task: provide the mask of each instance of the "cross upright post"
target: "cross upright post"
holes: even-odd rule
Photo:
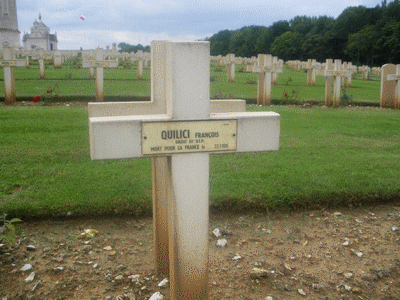
[[[391,64],[387,64],[382,67],[381,86],[381,107],[387,107],[400,108],[400,64],[395,65]]]
[[[275,56],[274,58],[273,56],[273,67],[272,80],[272,84],[275,85],[277,84],[277,75],[278,73],[282,73],[283,64],[283,60],[279,60],[279,58]]]
[[[138,80],[142,80],[143,78],[143,69],[144,55],[142,50],[138,50],[136,54],[136,57],[138,61],[137,68],[137,72]]]
[[[38,60],[39,67],[40,71],[40,79],[44,79],[45,77],[45,65],[44,61],[52,58],[53,56],[50,54],[46,53],[43,49],[39,49],[39,53],[34,54],[32,57],[33,59]]]
[[[344,75],[340,73],[341,69],[341,60],[335,60],[334,63],[334,73],[335,79],[334,79],[333,98],[333,106],[335,107],[339,107],[340,105],[341,84],[341,76]]]
[[[164,94],[166,101],[166,114],[135,115],[104,117],[89,117],[91,156],[93,160],[138,157],[163,157],[165,163],[162,168],[165,175],[164,181],[153,187],[153,191],[165,199],[163,216],[164,228],[168,234],[165,250],[168,254],[168,262],[170,277],[170,299],[208,299],[208,225],[209,153],[219,153],[279,150],[279,115],[271,112],[233,113],[224,113],[210,114],[209,86],[210,62],[208,42],[169,42],[159,41],[151,43],[152,53],[152,74],[158,74],[162,90],[155,91],[160,95]],[[159,88],[154,86],[152,77],[152,91]]]
[[[60,50],[56,50],[54,54],[54,68],[57,69],[61,69],[62,67],[62,54]]]
[[[310,86],[310,85],[313,86],[315,85],[316,73],[316,60],[314,59],[308,59],[307,66],[307,85]]]
[[[226,68],[227,76],[227,81],[233,83],[235,80],[235,54],[227,54],[226,58],[225,59]]]
[[[95,55],[95,51],[91,50],[87,50],[89,51],[84,51],[82,54],[82,65],[84,61],[95,61],[96,56]],[[93,64],[90,68],[89,66],[89,77],[90,79],[94,79],[95,78],[94,73],[94,69]],[[83,68],[83,65],[82,66]]]
[[[0,65],[3,69],[4,76],[5,98],[5,105],[14,105],[16,101],[15,82],[14,67],[19,66],[21,67],[26,65],[26,59],[16,59],[13,49],[7,46],[3,46],[3,58],[4,59],[0,60]]]
[[[332,106],[332,83],[333,73],[332,73],[334,68],[332,59],[327,59],[326,61],[325,70],[326,74],[325,93],[325,105],[329,107]]]
[[[102,48],[97,48],[96,51],[95,56],[95,60],[83,60],[82,63],[82,67],[85,68],[96,68],[96,101],[103,101],[104,97],[104,87],[103,70],[105,67],[112,68],[117,68],[118,66],[118,61],[116,60],[104,60],[104,53]]]

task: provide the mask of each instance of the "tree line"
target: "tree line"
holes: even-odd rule
[[[118,44],[118,48],[121,49],[117,51],[121,52],[125,52],[129,53],[133,52],[135,53],[139,50],[141,50],[145,52],[150,52],[150,45],[144,46],[140,44],[136,45],[132,45],[123,42]]]
[[[356,64],[380,65],[387,63],[400,63],[400,0],[395,0],[389,3],[385,0],[372,9],[364,6],[348,7],[336,18],[325,16],[315,17],[297,16],[289,21],[278,21],[268,27],[262,26],[247,26],[237,30],[223,30],[206,39],[210,43],[211,55],[225,55],[233,52],[236,56],[247,57],[256,56],[260,53],[271,54],[285,60],[305,60],[309,58],[314,58],[322,62],[329,58],[351,61]]]

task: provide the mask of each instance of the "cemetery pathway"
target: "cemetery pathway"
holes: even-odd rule
[[[389,205],[348,209],[263,213],[249,212],[245,214],[221,213],[210,213],[209,299],[400,299],[400,206]],[[148,299],[158,291],[169,300],[169,284],[159,284],[168,276],[154,275],[152,219],[136,219],[130,216],[96,218],[77,218],[27,221],[21,223],[22,233],[17,240],[17,244],[9,248],[5,245],[0,246],[0,299]],[[224,245],[227,240],[226,246],[217,248],[216,243]],[[23,267],[28,267],[32,269],[21,271]]]

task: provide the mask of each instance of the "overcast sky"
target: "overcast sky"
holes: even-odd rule
[[[203,39],[225,29],[238,29],[244,26],[257,25],[269,26],[280,20],[289,20],[296,16],[320,16],[325,15],[337,18],[346,7],[362,5],[369,7],[374,7],[382,2],[382,0],[310,0],[306,1],[292,0],[186,0],[119,0],[115,1],[105,0],[35,0],[17,0],[18,24],[22,39],[24,32],[30,32],[33,23],[40,13],[44,24],[50,27],[51,33],[57,32],[58,42],[58,49],[64,50],[91,49],[98,47],[105,47],[114,43],[125,42],[134,45],[138,44],[149,45],[152,40],[159,39],[182,40],[194,40]],[[81,15],[85,15],[85,21],[80,20]]]

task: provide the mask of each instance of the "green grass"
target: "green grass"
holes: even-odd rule
[[[57,92],[59,95],[59,101],[93,101],[96,94],[96,81],[89,78],[89,69],[84,69],[73,67],[65,64],[62,69],[56,69],[52,66],[46,66],[45,73],[45,79],[41,81],[39,77],[40,73],[38,65],[31,65],[29,69],[23,68],[15,68],[15,87],[17,100],[31,101],[32,98],[37,95],[44,96],[49,87],[58,86]],[[143,74],[144,80],[137,80],[137,72],[136,67],[129,69],[104,69],[104,95],[106,99],[112,97],[132,98],[143,97],[149,98],[150,94],[150,68],[144,69]],[[0,84],[0,95],[4,95],[4,84]],[[4,74],[0,71],[0,80],[3,81]],[[0,100],[5,100],[3,96]]]
[[[400,110],[307,109],[281,106],[273,106],[269,108],[249,107],[248,110],[272,110],[281,114],[281,131],[280,150],[276,152],[216,155],[210,157],[210,204],[215,207],[230,207],[236,209],[252,206],[267,208],[282,206],[304,206],[356,204],[400,198],[400,133],[399,128]],[[74,106],[24,107],[0,107],[0,212],[20,217],[74,214],[79,215],[124,212],[140,214],[151,214],[151,159],[136,159],[101,161],[91,161],[89,155],[89,141],[87,108]]]
[[[296,104],[304,102],[315,102],[323,104],[325,100],[325,76],[316,76],[316,82],[314,86],[307,86],[307,74],[305,70],[297,72],[284,65],[283,73],[278,74],[277,80],[277,84],[272,87],[271,99],[273,104],[289,104],[291,103]],[[257,95],[257,73],[246,72],[246,67],[243,65],[235,65],[235,83],[228,83],[227,79],[225,66],[219,68],[216,63],[212,63],[211,68],[211,73],[216,76],[215,81],[211,83],[211,95],[220,92],[226,95],[231,95],[236,99],[245,99],[249,103],[256,103]],[[358,79],[352,79],[352,86],[346,89],[347,94],[353,97],[354,104],[370,105],[379,106],[380,96],[380,82],[371,74],[373,80],[365,81]],[[295,90],[296,97],[288,100],[283,96],[287,93],[291,94]],[[243,72],[238,71],[243,68]]]
[[[60,101],[93,101],[96,95],[95,80],[89,80],[89,70],[77,68],[72,65],[64,65],[62,69],[55,69],[50,65],[46,65],[45,80],[39,80],[39,68],[37,64],[32,64],[30,68],[15,68],[16,88],[17,100],[31,101],[32,97],[39,95],[44,96],[48,87],[59,86],[58,92]],[[307,75],[305,71],[296,72],[285,66],[283,73],[278,74],[277,84],[272,87],[272,104],[297,104],[307,102],[323,104],[325,95],[325,76],[316,76],[316,85],[307,87]],[[137,80],[136,63],[133,68],[104,69],[104,95],[106,101],[116,101],[150,99],[150,68],[144,69],[144,80]],[[235,65],[235,83],[227,83],[226,66],[218,67],[214,61],[211,65],[211,75],[216,77],[211,84],[210,91],[212,98],[218,98],[218,94],[224,98],[243,99],[250,103],[256,103],[257,93],[257,73],[246,72],[245,65]],[[380,82],[371,72],[371,80],[362,82],[360,74],[356,73],[351,86],[345,92],[353,98],[353,104],[362,105],[379,106],[380,90]],[[0,95],[4,95],[4,85],[0,83]],[[293,94],[294,90],[295,97],[285,98],[284,94]],[[3,80],[3,72],[0,72],[0,81]],[[5,98],[0,97],[0,102]],[[244,71],[240,72],[241,67]]]

